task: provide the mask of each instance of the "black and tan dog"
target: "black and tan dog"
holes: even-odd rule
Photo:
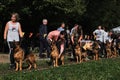
[[[100,46],[96,40],[94,43],[93,41],[92,47],[93,59],[94,60],[99,60],[99,54]]]
[[[28,69],[31,69],[32,65],[35,69],[36,68],[36,64],[35,55],[32,53],[31,53],[26,56],[25,55],[24,50],[21,48],[19,43],[15,43],[14,55],[14,59],[16,64],[16,70],[15,68],[16,71],[20,70],[21,72],[22,68],[23,60],[24,60],[28,63],[29,67]]]
[[[117,47],[113,42],[111,45],[112,57],[117,57],[118,55],[117,51]]]
[[[55,43],[52,43],[51,46],[51,51],[52,49],[50,56],[53,63],[54,67],[58,67],[58,60],[59,52],[57,47]]]
[[[112,56],[111,43],[112,42],[107,41],[105,45],[106,50],[107,58],[111,58]]]
[[[92,44],[88,42],[86,43],[82,46],[81,45],[80,47],[78,43],[75,48],[75,53],[77,61],[77,63],[80,62],[80,63],[84,61],[86,61],[86,59],[88,55],[87,54],[88,50],[91,50],[92,47],[91,46]]]
[[[77,64],[80,60],[80,64],[82,61],[82,54],[81,49],[78,43],[75,48],[75,55],[77,60]]]
[[[59,59],[62,63],[63,66],[64,64],[64,55],[62,54],[59,58],[59,51],[57,47],[55,42],[52,42],[51,47],[51,51],[52,49],[50,56],[53,63],[54,67],[58,67]]]

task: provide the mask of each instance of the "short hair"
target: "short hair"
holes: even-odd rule
[[[76,26],[80,26],[77,24],[73,25]]]
[[[18,13],[12,13],[11,16],[15,15],[16,19],[16,21],[19,21],[20,20],[19,15]]]
[[[42,21],[46,21],[44,20],[49,21],[47,19],[43,19]]]
[[[66,23],[62,22],[60,25],[60,26]]]
[[[60,35],[66,35],[66,31],[62,31],[61,30]]]

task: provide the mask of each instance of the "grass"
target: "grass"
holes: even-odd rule
[[[71,65],[67,63],[66,64],[68,65],[57,67],[59,68],[54,68],[50,66],[49,67],[46,63],[46,61],[39,61],[38,63],[39,69],[35,70],[28,71],[26,70],[16,72],[13,70],[8,70],[7,67],[8,69],[8,64],[0,64],[1,68],[0,66],[0,71],[1,77],[0,75],[0,80],[120,80],[120,58],[114,58],[112,59],[104,59],[97,61],[92,61],[86,62],[79,64],[71,64]],[[42,69],[45,68],[47,69]]]

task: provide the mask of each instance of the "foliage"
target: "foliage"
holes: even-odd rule
[[[119,3],[120,1],[118,0],[101,0],[103,1],[97,0],[85,0],[88,1],[87,9],[85,14],[84,16],[85,20],[88,20],[89,24],[87,25],[92,26],[90,27],[94,29],[93,30],[99,25],[101,25],[105,27],[107,27],[107,29],[111,29],[111,28],[119,26],[120,22],[119,20],[120,18],[120,14],[119,16],[120,12],[120,8],[119,10],[120,6]]]
[[[12,12],[17,12],[19,13],[21,18],[20,22],[22,23],[23,29],[25,31],[33,31],[37,32],[38,28],[41,23],[41,21],[43,18],[47,18],[49,21],[49,26],[55,26],[55,28],[62,22],[64,22],[71,27],[74,25],[72,24],[78,23],[84,26],[84,31],[85,31],[90,32],[94,30],[98,25],[102,25],[110,29],[113,27],[119,26],[120,22],[120,8],[120,1],[118,0],[101,0],[103,1],[97,0],[0,0],[0,12],[1,16],[0,17],[0,21],[2,24],[2,26],[4,26],[6,22],[11,18],[9,17]],[[33,30],[32,28],[33,26],[34,28]],[[88,31],[88,27],[89,27],[89,31]],[[52,28],[49,29],[52,30]],[[31,28],[29,28],[30,26]]]

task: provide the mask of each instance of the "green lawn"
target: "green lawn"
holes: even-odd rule
[[[68,63],[64,66],[61,66],[57,68],[53,68],[53,67],[47,65],[46,62],[47,61],[39,61],[38,63],[39,69],[35,70],[31,70],[31,71],[24,70],[20,72],[16,72],[13,70],[8,70],[7,67],[8,69],[8,64],[1,64],[0,71],[1,77],[0,75],[0,80],[120,80],[120,58],[114,58],[112,59],[104,59],[97,61],[92,61],[86,62],[79,64],[73,64],[73,62],[70,66]],[[44,69],[45,68],[47,69]]]

